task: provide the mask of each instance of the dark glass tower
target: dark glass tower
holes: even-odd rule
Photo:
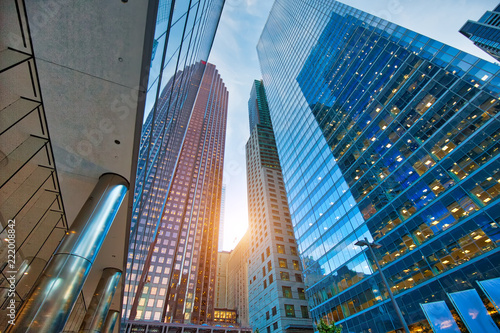
[[[205,0],[191,4],[187,2],[160,2],[156,22],[147,94],[144,102],[147,114],[143,127],[138,162],[125,285],[122,316],[126,322],[153,321],[171,323],[203,323],[212,321],[215,271],[217,256],[217,248],[228,93],[214,65],[206,64],[222,9],[223,0]]]
[[[449,308],[454,309],[446,293],[477,287],[476,281],[499,277],[500,214],[499,105],[499,67],[402,27],[335,1],[295,1],[276,0],[257,47],[293,223],[302,261],[312,317],[342,324],[348,332],[392,332],[401,328],[372,258],[366,250],[355,245],[358,240],[376,241],[383,246],[375,252],[410,329],[419,330],[428,325],[419,304],[434,301],[446,301]],[[306,29],[301,23],[305,21],[310,22]]]
[[[500,4],[494,10],[488,11],[477,21],[468,20],[460,30],[461,33],[472,41],[478,47],[492,56],[498,61],[500,61]]]
[[[249,117],[249,121],[250,131],[254,129],[257,124],[271,128],[272,127],[267,100],[265,96],[265,92],[263,84],[261,80],[255,80],[251,90],[250,96],[251,96],[248,102]]]
[[[217,247],[221,199],[223,158],[224,152],[228,92],[214,65],[202,62],[196,64],[177,74],[167,85],[159,101],[159,118],[166,128],[155,132],[151,120],[153,113],[146,120],[143,142],[155,142],[152,152],[143,147],[138,173],[147,173],[146,183],[138,183],[144,187],[137,212],[143,212],[134,217],[131,234],[140,235],[131,241],[128,263],[129,273],[125,289],[129,320],[150,320],[166,322],[203,324],[212,320],[217,256]],[[183,91],[180,89],[170,89],[170,85],[180,84],[185,80],[190,88],[186,96],[166,95],[171,91]],[[150,168],[146,169],[147,155],[158,157],[151,161]],[[173,103],[173,99],[180,104]]]
[[[306,299],[301,266],[290,217],[280,164],[263,83],[255,80],[250,94],[249,107],[251,134],[246,146],[247,175],[250,242],[248,246],[249,259],[248,270],[249,283],[248,287],[249,317],[250,326],[263,332],[313,332]]]

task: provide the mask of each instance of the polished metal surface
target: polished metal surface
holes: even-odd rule
[[[115,310],[109,310],[102,332],[103,333],[112,333],[116,324],[118,321],[119,316],[120,312]]]
[[[64,254],[55,256],[35,284],[34,290],[19,312],[19,316],[16,321],[16,325],[11,327],[11,332],[58,332],[63,328],[70,313],[87,275],[91,267],[91,263],[87,260],[83,258]]]
[[[45,270],[36,282],[30,295],[19,311],[15,326],[11,326],[9,332],[25,332],[48,333],[59,332],[63,329],[87,277],[92,265],[128,189],[128,182],[122,177],[115,174],[103,174],[94,189],[77,216],[66,236],[52,257]]]
[[[129,184],[123,177],[115,174],[104,174],[100,178],[98,183],[75,219],[70,231],[67,235],[56,253],[66,253],[83,257],[92,262],[94,261],[116,214],[127,191]]]
[[[106,317],[114,295],[122,274],[121,270],[114,268],[108,268],[104,269],[100,280],[97,286],[92,299],[89,305],[81,326],[79,331],[80,333],[85,332],[99,333],[103,332]]]

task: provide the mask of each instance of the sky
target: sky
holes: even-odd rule
[[[248,100],[253,80],[262,78],[256,50],[257,43],[274,1],[270,0],[226,0],[210,56],[209,62],[215,64],[229,91],[228,115],[224,169],[224,182],[226,186],[226,193],[223,247],[218,249],[228,251],[234,248],[246,231],[248,222],[246,176],[245,145],[249,137],[248,112]],[[498,4],[498,0],[342,0],[341,2],[405,27],[487,60],[495,61],[458,32],[468,19],[478,20],[485,11],[493,9]]]

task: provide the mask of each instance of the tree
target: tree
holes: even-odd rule
[[[318,331],[321,333],[341,333],[342,331],[342,327],[341,325],[337,327],[335,324],[329,325],[325,323],[323,319],[321,319],[317,326]]]
[[[259,329],[257,328],[254,333],[259,333]]]

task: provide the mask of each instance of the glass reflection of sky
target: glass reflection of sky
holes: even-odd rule
[[[454,319],[452,314],[444,301],[435,302],[422,304],[421,303],[421,307],[425,314],[435,333],[450,333],[455,332],[459,333],[460,331]]]
[[[500,278],[494,278],[496,279],[491,279],[483,281],[478,281],[478,283],[481,287],[489,299],[495,307],[500,314]]]
[[[492,319],[477,292],[475,289],[471,289],[448,294],[459,314],[462,319],[471,333],[500,333],[500,331]]]

